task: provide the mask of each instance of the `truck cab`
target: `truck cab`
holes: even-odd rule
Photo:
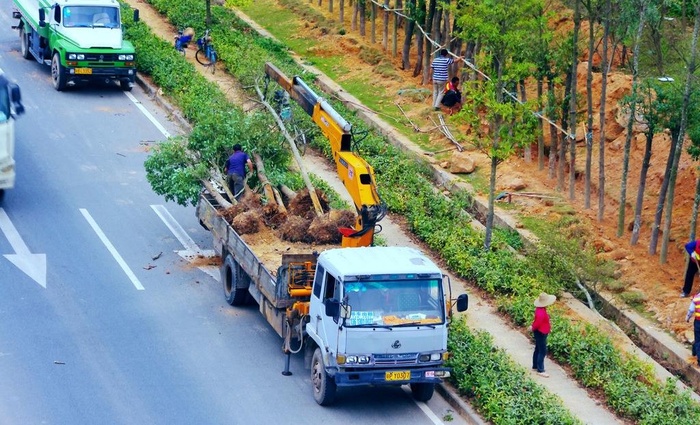
[[[14,0],[16,10],[13,15],[20,23],[13,28],[19,28],[22,56],[51,66],[52,81],[55,89],[60,91],[79,83],[95,81],[118,82],[123,90],[131,90],[136,77],[135,50],[131,43],[123,39],[120,5],[117,0],[51,0]],[[138,11],[134,11],[134,21],[138,20]]]
[[[14,141],[14,119],[25,111],[21,101],[20,89],[18,85],[9,81],[0,68],[0,202],[2,199],[6,189],[14,188],[15,178]]]
[[[306,326],[307,335],[314,342],[306,345],[310,356],[315,399],[320,405],[332,404],[336,386],[381,385],[410,385],[414,398],[424,402],[432,397],[435,384],[449,376],[449,370],[443,366],[447,351],[447,332],[448,318],[446,297],[443,287],[443,275],[437,266],[419,251],[412,248],[388,247],[359,247],[350,249],[332,249],[319,254],[309,309],[310,320]]]

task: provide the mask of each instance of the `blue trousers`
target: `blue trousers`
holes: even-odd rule
[[[532,368],[537,370],[539,372],[545,372],[544,364],[544,360],[546,356],[547,352],[547,346],[546,342],[548,334],[545,334],[536,330],[534,331],[535,345],[535,349],[533,355],[533,364]]]

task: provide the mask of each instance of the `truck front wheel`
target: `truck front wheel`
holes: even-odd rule
[[[233,306],[238,306],[246,304],[248,300],[248,285],[251,283],[248,277],[237,262],[233,258],[231,255],[227,255],[224,262],[221,275],[224,287],[225,297],[228,303]]]
[[[410,386],[413,397],[416,401],[426,402],[432,398],[434,392],[435,384],[429,383],[411,383]]]
[[[29,36],[26,32],[24,27],[23,26],[20,30],[21,46],[21,53],[22,57],[26,59],[30,59],[32,57],[30,52],[29,49]]]
[[[60,57],[58,52],[55,52],[52,58],[51,69],[52,78],[54,87],[57,91],[61,91],[65,89],[66,85],[66,75],[64,66],[60,63]]]
[[[315,401],[320,405],[327,406],[333,403],[337,389],[335,381],[326,373],[322,354],[320,348],[316,348],[312,357],[311,370],[311,379],[313,387],[314,397]]]

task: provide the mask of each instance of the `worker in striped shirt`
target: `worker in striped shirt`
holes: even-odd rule
[[[444,93],[444,88],[449,79],[449,65],[453,64],[453,59],[449,57],[447,49],[441,49],[439,56],[434,59],[431,64],[433,89],[433,107],[435,111],[440,110],[440,106]]]

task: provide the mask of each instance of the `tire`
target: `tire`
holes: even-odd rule
[[[205,51],[201,48],[196,51],[195,58],[197,62],[204,66],[209,66],[213,63],[207,57]]]
[[[128,79],[124,79],[119,81],[120,87],[122,91],[127,91],[127,92],[132,90],[133,86]]]
[[[66,74],[65,69],[60,62],[59,53],[55,52],[53,55],[51,65],[51,74],[54,88],[58,91],[63,91],[66,87]]]
[[[25,28],[23,26],[20,30],[21,52],[22,57],[26,59],[30,59],[33,57],[32,56],[29,50],[29,35],[25,32]]]
[[[334,402],[337,388],[335,381],[326,373],[322,355],[320,348],[316,348],[313,355],[311,363],[311,379],[313,390],[314,398],[317,403],[322,406],[328,406]]]
[[[228,303],[233,306],[238,306],[245,305],[248,301],[249,298],[248,287],[250,283],[250,279],[231,255],[227,255],[223,265],[222,264],[221,276],[223,284],[225,298]]]
[[[416,401],[427,402],[432,398],[435,388],[435,384],[429,383],[411,383],[410,386],[413,397]]]
[[[1,204],[5,194],[5,190],[4,189],[0,189],[0,204]]]

